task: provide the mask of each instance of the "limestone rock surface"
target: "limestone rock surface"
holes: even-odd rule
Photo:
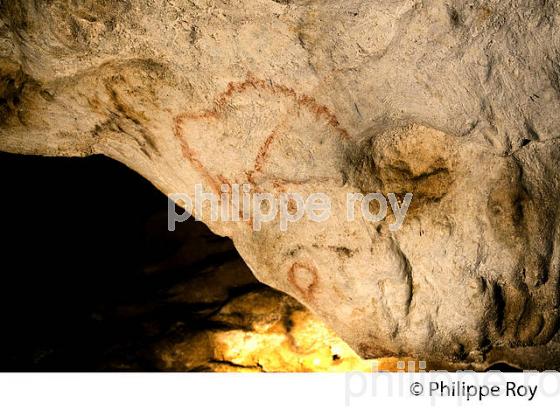
[[[26,154],[77,156],[103,154],[122,162],[143,175],[166,194],[183,192],[193,196],[196,183],[219,193],[220,185],[249,184],[254,192],[326,193],[332,200],[331,217],[321,224],[304,219],[282,232],[277,223],[266,223],[258,233],[245,222],[212,222],[208,207],[198,216],[216,233],[230,237],[258,279],[297,298],[325,321],[364,358],[403,355],[484,366],[500,360],[527,367],[559,369],[559,199],[558,164],[560,157],[560,12],[558,2],[543,0],[371,0],[242,0],[129,0],[119,1],[13,0],[0,2],[0,150]],[[346,194],[355,192],[414,193],[414,197],[401,230],[388,230],[392,217],[380,222],[346,219]]]

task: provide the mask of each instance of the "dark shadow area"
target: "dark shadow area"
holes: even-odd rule
[[[152,370],[154,365],[144,350],[150,339],[159,337],[180,316],[184,322],[190,313],[163,302],[162,292],[176,283],[185,272],[180,267],[204,263],[204,250],[193,251],[189,257],[174,261],[173,256],[188,240],[189,228],[169,234],[166,227],[167,198],[139,175],[115,161],[99,156],[82,159],[30,157],[0,153],[0,170],[2,177],[2,200],[0,204],[1,249],[0,302],[1,339],[0,346],[0,371],[46,370],[50,371],[115,370]],[[218,237],[199,227],[208,238],[220,245],[212,258],[213,262],[239,258],[228,239]],[[160,261],[165,261],[165,275],[156,275]]]

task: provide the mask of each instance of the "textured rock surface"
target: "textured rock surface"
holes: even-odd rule
[[[558,5],[551,1],[356,1],[147,1],[20,1],[0,2],[1,150],[49,155],[105,154],[137,170],[165,193],[186,192],[193,196],[195,183],[203,183],[207,190],[217,190],[221,183],[250,183],[255,191],[326,192],[332,199],[333,216],[323,224],[304,220],[282,233],[274,223],[254,233],[246,223],[211,223],[206,212],[199,216],[218,234],[230,236],[258,279],[297,298],[322,318],[362,356],[409,355],[477,364],[501,359],[540,368],[560,367],[557,345],[559,272],[558,172],[560,123],[560,45]],[[344,208],[346,192],[414,192],[413,204],[401,231],[389,232],[386,222],[346,221]]]

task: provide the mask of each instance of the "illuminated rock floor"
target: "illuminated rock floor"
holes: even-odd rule
[[[185,336],[178,340],[166,340],[159,344],[156,350],[157,357],[162,361],[160,365],[163,370],[251,371],[329,371],[357,369],[367,371],[371,369],[371,363],[357,357],[351,349],[308,312],[290,298],[268,289],[260,289],[247,292],[225,304],[210,320],[210,328],[193,333],[186,332]]]
[[[237,371],[245,371],[284,372],[372,370],[373,362],[361,359],[339,338],[321,322],[290,297],[266,288],[259,288],[238,296],[227,303],[214,315],[210,318],[210,329],[191,333],[187,330],[185,336],[178,340],[165,340],[157,346],[156,353],[162,370]],[[382,362],[385,367],[391,366],[394,361]]]

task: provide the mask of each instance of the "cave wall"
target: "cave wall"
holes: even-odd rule
[[[197,216],[219,235],[229,236],[258,279],[295,297],[322,318],[362,356],[403,355],[426,356],[482,365],[489,360],[531,361],[536,365],[558,366],[558,185],[557,181],[560,87],[558,8],[556,2],[505,0],[477,1],[272,1],[268,0],[226,1],[16,1],[0,4],[1,150],[17,153],[66,156],[107,155],[136,170],[166,194],[184,192],[193,195],[196,183],[218,193],[221,185],[248,184],[256,192],[324,192],[331,198],[333,215],[324,224],[302,221],[285,232],[272,223],[257,232],[244,222],[212,222],[207,208]],[[395,233],[386,227],[389,222],[347,221],[343,199],[350,192],[411,192],[415,195],[404,225]]]

